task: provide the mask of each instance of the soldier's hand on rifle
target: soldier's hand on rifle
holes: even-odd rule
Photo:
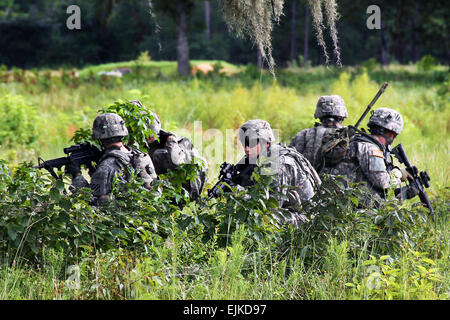
[[[406,191],[406,199],[410,199],[413,198],[419,194],[419,190],[413,186],[411,185],[409,185],[407,190]]]
[[[68,174],[72,175],[73,179],[74,178],[79,175],[81,175],[81,169],[79,165],[72,163],[70,163],[65,166],[65,172]]]
[[[393,171],[396,177],[400,178],[401,182],[405,182],[408,179],[412,179],[412,177],[407,170],[406,170],[402,168],[394,167]]]

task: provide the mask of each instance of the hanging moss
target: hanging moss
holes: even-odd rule
[[[312,15],[314,27],[316,31],[316,35],[318,43],[323,49],[323,53],[325,57],[325,64],[328,65],[329,63],[329,57],[327,51],[326,44],[323,37],[323,31],[325,28],[323,21],[324,19],[322,10],[322,6],[324,7],[327,18],[327,24],[330,30],[330,35],[332,39],[333,43],[333,52],[336,59],[336,64],[341,66],[340,51],[338,44],[338,39],[336,26],[336,22],[339,18],[339,15],[337,11],[337,4],[336,0],[308,0]]]
[[[278,23],[283,10],[284,0],[222,0],[222,8],[224,17],[230,31],[234,32],[241,37],[248,35],[253,42],[259,49],[263,59],[267,62],[270,72],[274,75],[275,62],[272,56],[271,35],[273,27],[273,22]]]

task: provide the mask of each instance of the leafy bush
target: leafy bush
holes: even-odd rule
[[[39,135],[37,124],[39,120],[37,109],[28,103],[23,96],[10,93],[5,95],[0,96],[0,113],[2,116],[0,127],[0,145],[4,148],[13,145],[18,146],[16,145],[34,147]]]
[[[424,55],[417,63],[417,69],[420,71],[429,71],[434,69],[436,65],[436,60],[433,56],[429,55]]]
[[[380,66],[380,65],[375,58],[370,58],[362,63],[361,66],[367,70],[367,72],[371,73],[372,72]]]

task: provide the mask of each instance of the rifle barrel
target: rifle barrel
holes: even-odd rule
[[[378,99],[385,90],[389,83],[385,82],[384,83],[379,90],[375,96],[369,104],[363,114],[360,118],[355,125],[356,128],[358,128],[362,121],[366,116],[367,114]]]

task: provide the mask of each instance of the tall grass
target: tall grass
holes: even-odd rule
[[[193,137],[194,121],[201,121],[203,130],[215,128],[224,134],[227,129],[236,129],[248,119],[261,118],[270,122],[272,128],[280,130],[280,141],[287,143],[300,130],[314,125],[313,113],[320,95],[339,94],[344,98],[350,115],[343,124],[354,124],[383,81],[383,76],[390,76],[389,87],[374,107],[391,107],[401,112],[405,121],[405,129],[395,141],[403,144],[411,162],[430,173],[433,194],[449,185],[448,167],[450,114],[449,82],[439,81],[441,74],[429,82],[422,81],[423,76],[433,79],[434,75],[408,70],[385,69],[367,73],[360,69],[344,68],[340,71],[318,67],[304,71],[280,72],[276,79],[262,75],[256,77],[248,71],[230,77],[218,76],[178,79],[171,74],[174,63],[148,62],[142,71],[142,77],[127,75],[122,79],[104,82],[101,78],[90,79],[95,72],[121,67],[133,67],[133,63],[90,67],[80,71],[81,79],[79,83],[71,87],[56,79],[34,83],[12,82],[0,84],[0,98],[8,94],[19,95],[38,110],[38,143],[27,153],[10,146],[0,149],[0,158],[7,158],[11,166],[22,160],[36,161],[38,155],[46,159],[63,156],[62,148],[67,146],[74,131],[80,127],[90,127],[98,109],[119,99],[138,99],[158,112],[164,128]],[[163,245],[154,245],[146,256],[135,257],[129,252],[105,252],[80,260],[81,284],[80,289],[68,288],[65,261],[62,253],[46,252],[46,262],[38,269],[11,263],[0,267],[0,299],[262,299],[448,299],[450,290],[448,251],[449,232],[447,215],[438,217],[433,231],[418,250],[426,253],[405,250],[403,258],[391,263],[388,257],[371,257],[371,251],[362,250],[357,258],[350,256],[347,243],[330,240],[324,255],[320,260],[306,263],[300,256],[282,256],[273,248],[262,245],[256,248],[247,246],[242,229],[233,235],[230,246],[219,250],[213,241],[196,248],[190,247],[189,239],[176,229]],[[209,183],[215,183],[217,176],[218,166],[210,164]],[[207,140],[203,145],[203,154],[211,164],[214,155],[209,153]],[[367,271],[369,266],[376,266],[377,276]],[[298,243],[302,245],[310,242],[306,234]],[[436,244],[445,242],[444,252],[438,251]],[[436,199],[445,204],[449,199]]]

